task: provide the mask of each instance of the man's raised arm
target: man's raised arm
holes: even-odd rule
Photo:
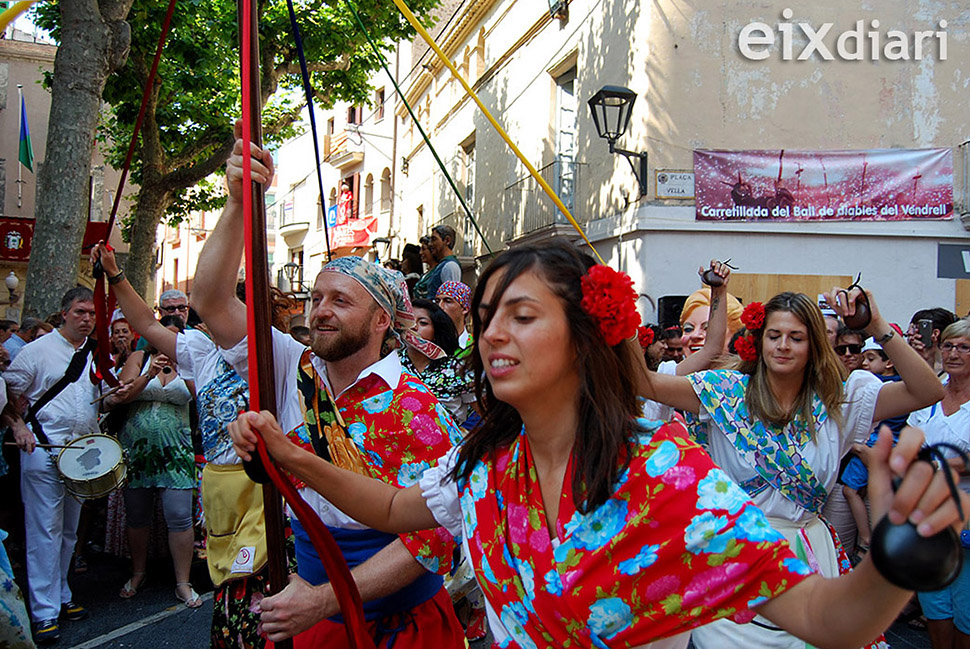
[[[246,336],[246,318],[245,305],[236,298],[235,290],[240,262],[244,250],[242,160],[241,124],[237,121],[235,131],[237,139],[227,164],[226,174],[229,194],[225,208],[214,230],[207,240],[199,257],[193,289],[190,301],[205,323],[216,344],[224,348],[230,348]],[[273,162],[269,152],[252,145],[252,177],[254,182],[267,183],[273,178]]]

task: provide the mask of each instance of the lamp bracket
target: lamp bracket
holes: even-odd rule
[[[647,152],[635,152],[616,147],[612,141],[609,143],[611,153],[622,155],[627,159],[638,182],[639,188],[639,196],[642,197],[648,194],[647,182],[648,174],[648,156]],[[638,163],[634,163],[634,159],[638,159]]]

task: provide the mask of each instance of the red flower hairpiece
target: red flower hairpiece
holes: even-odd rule
[[[644,326],[640,326],[638,329],[638,340],[642,349],[645,350],[654,342],[654,332],[651,328]]]
[[[581,306],[596,322],[599,330],[606,342],[611,347],[637,334],[640,321],[640,317],[636,309],[637,294],[633,287],[633,281],[628,275],[604,265],[595,265],[589,269],[588,274],[582,277],[581,283],[582,297]]]
[[[752,302],[745,307],[741,316],[741,321],[749,332],[761,329],[764,323],[765,315],[764,305],[759,302]]]
[[[750,334],[738,337],[734,345],[738,355],[743,361],[750,362],[756,361],[758,357],[758,352],[754,342]]]

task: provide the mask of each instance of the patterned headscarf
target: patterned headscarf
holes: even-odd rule
[[[470,310],[471,297],[472,289],[467,285],[458,281],[447,281],[440,286],[436,294],[435,298],[450,297],[459,303],[464,311]]]
[[[375,301],[391,318],[391,333],[400,344],[412,347],[432,360],[445,357],[446,353],[433,343],[418,336],[414,328],[415,320],[404,277],[400,272],[385,268],[356,256],[346,256],[332,260],[322,268],[322,272],[336,272],[347,276],[357,281],[372,297]]]

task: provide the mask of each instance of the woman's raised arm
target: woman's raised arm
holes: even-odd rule
[[[644,397],[682,411],[698,414],[701,408],[701,403],[690,380],[684,376],[665,375],[647,370],[641,383],[639,394]]]
[[[677,376],[685,376],[691,373],[709,369],[716,359],[723,354],[727,343],[728,318],[727,313],[729,296],[727,291],[731,269],[725,263],[715,260],[711,260],[710,271],[723,280],[721,284],[711,286],[711,303],[705,342],[701,349],[693,353],[677,364],[676,370]],[[700,268],[699,273],[703,279],[705,269]]]
[[[403,490],[378,480],[343,469],[297,446],[288,440],[272,414],[267,411],[242,413],[228,428],[236,453],[247,462],[255,455],[256,435],[261,434],[269,452],[275,460],[342,511],[367,526],[387,533],[396,534],[434,528],[440,526],[428,508],[419,484]]]
[[[92,249],[91,258],[92,264],[100,259],[108,280],[122,275],[111,284],[119,306],[132,328],[158,350],[170,358],[176,358],[176,348],[177,334],[161,325],[150,306],[138,294],[118,267],[114,253],[102,241]]]
[[[872,295],[867,290],[866,295],[871,316],[871,320],[865,331],[884,349],[902,380],[884,385],[878,393],[873,420],[878,421],[912,412],[928,406],[942,399],[944,393],[942,384],[933,370],[905,340],[895,332],[882,317]],[[854,314],[859,301],[863,299],[861,289],[855,288],[849,293],[835,289],[825,297],[842,316]]]

